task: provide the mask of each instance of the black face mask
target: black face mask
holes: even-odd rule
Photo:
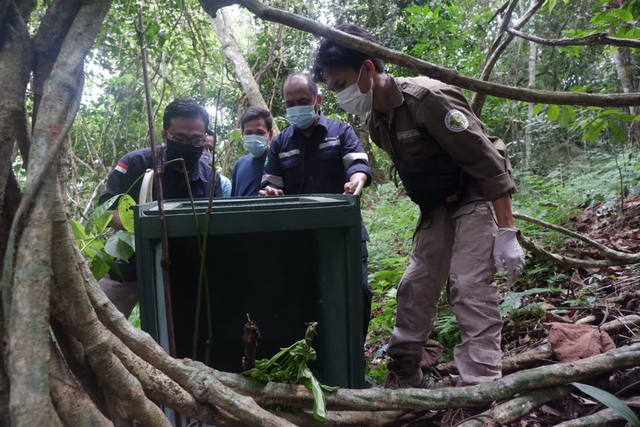
[[[196,166],[203,152],[204,146],[196,147],[191,144],[180,144],[167,138],[167,160],[171,160],[179,158],[183,158],[187,169],[191,169]]]

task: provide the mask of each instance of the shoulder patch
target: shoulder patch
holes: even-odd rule
[[[411,95],[419,100],[423,99],[430,91],[426,88],[420,85],[415,84],[407,82],[400,83],[401,92]]]
[[[116,165],[115,170],[124,174],[126,174],[129,166],[121,161]]]
[[[446,126],[450,131],[455,132],[461,132],[467,129],[469,124],[467,117],[463,113],[455,109],[451,109],[446,115],[444,121]]]

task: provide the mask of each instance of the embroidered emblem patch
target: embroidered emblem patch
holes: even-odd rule
[[[452,108],[447,114],[444,121],[446,126],[450,131],[455,132],[462,132],[468,128],[468,120],[464,114],[458,110]]]
[[[419,136],[419,132],[416,128],[412,130],[400,132],[397,135],[397,139],[400,140],[412,137]]]

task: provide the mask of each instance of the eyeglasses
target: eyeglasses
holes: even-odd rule
[[[190,144],[196,147],[200,147],[204,145],[206,137],[183,138],[177,138],[172,135],[167,129],[165,134],[169,135],[167,139],[171,141],[179,144],[184,145]]]

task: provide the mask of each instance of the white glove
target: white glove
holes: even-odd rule
[[[494,259],[498,274],[507,274],[507,284],[510,285],[515,282],[518,277],[521,273],[524,267],[525,259],[524,253],[517,239],[517,233],[520,231],[516,228],[504,227],[498,229],[495,238],[493,252]]]

